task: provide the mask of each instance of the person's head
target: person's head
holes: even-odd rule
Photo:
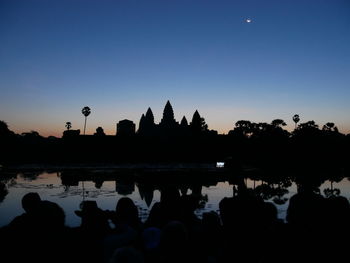
[[[58,230],[64,227],[65,225],[65,214],[62,208],[57,204],[56,203],[45,200],[39,203],[33,210],[31,214],[34,221],[33,223],[40,229],[47,230]]]
[[[326,215],[328,222],[334,225],[342,226],[347,225],[350,219],[350,204],[347,198],[343,196],[332,196],[328,198],[327,197],[326,202],[328,207]]]
[[[138,208],[137,207],[131,199],[127,197],[122,197],[122,198],[118,200],[116,207],[116,219],[117,223],[123,223],[132,224],[130,225],[137,223],[139,220]]]
[[[25,211],[27,213],[32,211],[41,201],[40,195],[38,193],[34,192],[30,192],[26,194],[25,194],[22,199],[22,206]]]
[[[81,210],[76,210],[75,213],[78,216],[82,218],[81,225],[83,227],[93,229],[99,229],[103,232],[109,228],[108,218],[106,213],[102,209],[98,208],[96,201],[92,200],[86,200],[88,201],[83,201],[80,205]]]
[[[225,226],[231,222],[234,217],[233,206],[233,198],[224,197],[219,203],[220,215],[222,223]]]
[[[76,210],[75,213],[77,216],[82,217],[92,215],[94,215],[99,209],[97,205],[96,201],[91,200],[87,200],[80,203],[80,206],[81,210]]]
[[[286,217],[288,223],[295,225],[306,225],[314,227],[320,222],[323,213],[326,205],[327,204],[324,197],[311,191],[312,192],[299,192],[295,194],[290,198]]]

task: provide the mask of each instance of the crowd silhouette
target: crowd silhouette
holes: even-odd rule
[[[94,200],[84,200],[75,214],[82,219],[79,227],[68,227],[65,223],[65,212],[58,204],[43,199],[35,192],[26,193],[22,199],[23,214],[16,217],[7,225],[0,229],[2,262],[99,262],[103,263],[126,262],[277,262],[294,262],[298,261],[319,262],[338,262],[346,255],[347,243],[342,240],[350,234],[350,204],[346,198],[339,195],[323,196],[308,182],[298,183],[298,192],[290,198],[285,221],[278,218],[276,205],[267,201],[246,186],[243,178],[237,182],[237,188],[232,197],[224,197],[219,204],[219,211],[205,212],[200,219],[195,212],[199,205],[199,197],[193,194],[181,194],[179,190],[169,185],[162,188],[160,202],[154,203],[146,220],[141,221],[137,207],[129,197],[123,197],[119,199],[114,210],[102,210]]]

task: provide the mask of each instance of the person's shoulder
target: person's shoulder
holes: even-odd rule
[[[27,224],[29,219],[27,214],[25,213],[24,213],[20,215],[15,217],[9,224],[9,227],[18,227],[23,226]]]

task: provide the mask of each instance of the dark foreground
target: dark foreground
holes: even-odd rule
[[[337,262],[346,257],[347,243],[342,240],[349,236],[350,208],[349,202],[345,197],[337,195],[323,196],[315,192],[313,187],[306,182],[298,185],[298,193],[290,198],[286,223],[278,219],[276,206],[272,202],[267,202],[246,187],[243,180],[237,179],[237,189],[233,197],[221,199],[219,214],[213,211],[205,213],[200,220],[194,213],[199,201],[195,195],[180,195],[176,189],[170,186],[164,187],[161,192],[161,200],[153,205],[146,222],[141,222],[137,209],[132,200],[127,197],[121,198],[116,205],[115,211],[104,211],[98,207],[94,201],[86,201],[76,214],[81,217],[81,226],[74,228],[65,226],[65,214],[62,208],[54,202],[43,201],[39,195],[32,193],[23,197],[22,204],[25,213],[17,217],[8,225],[0,229],[1,243],[0,250],[1,262],[210,262]]]

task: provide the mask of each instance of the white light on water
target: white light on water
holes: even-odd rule
[[[216,165],[217,168],[224,168],[225,164],[224,162],[217,162]]]

